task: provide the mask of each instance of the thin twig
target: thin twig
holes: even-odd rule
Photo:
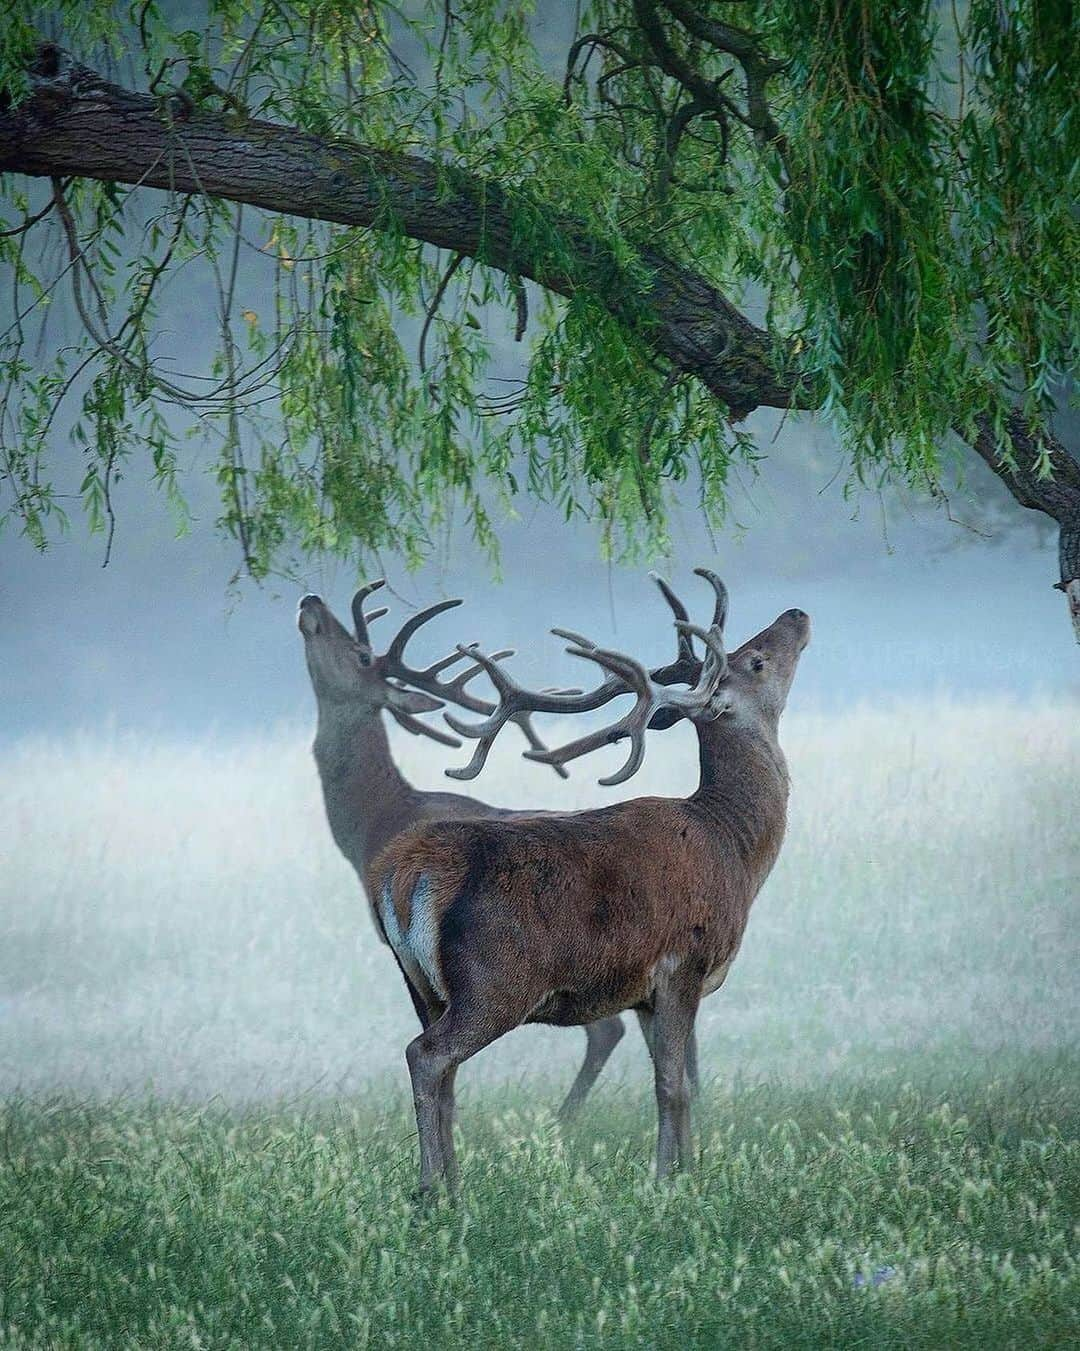
[[[465,260],[466,254],[456,254],[444,273],[427,309],[418,344],[418,362],[421,373],[427,373],[426,357],[426,343],[429,330],[449,284],[457,270]]]
[[[50,199],[44,207],[33,215],[25,219],[22,225],[8,230],[0,231],[0,238],[8,238],[23,234],[50,213],[56,205],[54,197]]]

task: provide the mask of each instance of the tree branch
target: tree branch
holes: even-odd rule
[[[693,375],[739,419],[758,406],[813,409],[821,400],[812,380],[773,336],[751,323],[705,276],[655,250],[642,248],[632,269],[618,260],[610,246],[578,220],[555,214],[527,194],[423,158],[298,131],[286,126],[186,105],[179,120],[162,99],[124,90],[45,43],[31,66],[31,94],[16,108],[0,94],[0,171],[50,177],[79,176],[248,203],[272,212],[400,232],[569,297],[584,289],[647,342],[678,376]],[[1014,411],[1006,421],[1012,461],[1002,459],[990,416],[960,434],[1005,483],[1021,505],[1049,514],[1061,527],[1061,584],[1080,618],[1080,470],[1061,442],[1040,432]],[[757,52],[738,50],[745,34],[729,28],[723,33],[700,33],[744,64],[750,95],[758,94],[773,65]],[[677,20],[691,27],[689,7],[671,0],[665,6]],[[521,230],[521,220],[530,213],[546,228]],[[776,143],[774,128],[759,122],[766,139]],[[701,93],[717,96],[715,82],[707,82]],[[638,2],[655,25],[654,6]]]
[[[555,216],[543,203],[448,165],[254,119],[239,123],[234,116],[196,106],[175,120],[159,99],[120,88],[48,44],[40,49],[33,67],[30,97],[19,106],[0,111],[0,170],[38,176],[74,175],[243,202],[277,213],[391,230],[468,257],[568,298],[585,288],[680,372],[696,377],[740,419],[758,406],[812,407],[817,401],[805,378],[768,333],[752,324],[709,280],[658,251],[642,248],[638,268],[628,269],[605,242],[576,219]],[[532,211],[545,229],[521,231],[519,222]]]
[[[1059,560],[1060,580],[1055,585],[1067,595],[1078,643],[1080,639],[1080,464],[1070,454],[1062,442],[1047,429],[1035,429],[1016,409],[1007,415],[1003,429],[1009,445],[1009,459],[1003,456],[998,435],[989,415],[979,415],[972,433],[958,426],[954,429],[1002,480],[1020,505],[1046,514],[1059,523]]]

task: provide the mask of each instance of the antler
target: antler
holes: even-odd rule
[[[659,712],[669,710],[678,717],[694,718],[705,712],[727,672],[727,660],[719,630],[702,628],[687,621],[675,620],[678,634],[689,643],[691,635],[698,637],[706,646],[707,656],[698,665],[700,670],[697,682],[689,690],[676,690],[658,683],[642,664],[625,654],[591,645],[572,644],[567,650],[570,654],[595,662],[620,681],[622,693],[633,692],[637,700],[629,712],[610,726],[599,729],[553,751],[525,753],[526,758],[558,766],[601,747],[615,743],[627,737],[631,739],[631,753],[621,769],[614,774],[598,781],[603,787],[624,783],[640,768],[645,752],[645,733]]]
[[[396,682],[427,694],[433,699],[430,711],[442,707],[447,700],[475,713],[492,714],[496,705],[469,693],[465,686],[482,672],[498,669],[494,664],[515,654],[513,649],[501,649],[481,661],[473,646],[458,646],[457,650],[423,668],[410,667],[403,659],[406,645],[419,628],[440,614],[462,604],[461,598],[445,600],[418,612],[406,620],[382,655],[374,655],[367,625],[388,612],[386,606],[365,614],[364,603],[372,593],[385,585],[384,578],[363,585],[353,598],[352,611],[357,639],[367,651],[371,664],[388,684]],[[391,704],[387,709],[399,724],[414,735],[426,735],[442,744],[459,747],[461,742]],[[509,718],[520,727],[532,751],[543,754],[547,748],[533,728],[527,711],[520,711]],[[473,663],[450,679],[438,679],[443,672],[470,656]],[[562,766],[552,765],[555,772],[564,780],[569,774]]]
[[[385,585],[385,577],[366,584],[357,591],[352,602],[352,612],[357,640],[370,651],[372,645],[368,634],[367,625],[388,612],[388,607],[381,607],[365,616],[363,609],[363,605],[368,596]]]
[[[413,668],[404,661],[405,647],[417,630],[436,616],[463,603],[460,598],[443,601],[426,608],[409,617],[396,634],[383,654],[375,655],[367,625],[389,612],[386,606],[365,614],[364,603],[371,594],[385,585],[385,579],[381,578],[367,583],[358,589],[352,601],[352,613],[357,640],[367,653],[370,663],[387,683],[396,681],[426,693],[438,700],[452,702],[477,713],[490,713],[495,706],[466,692],[466,684],[484,669],[475,663],[452,679],[438,680],[441,673],[462,660],[462,651],[456,651],[424,668]],[[492,660],[502,660],[514,653],[507,649],[494,654]]]
[[[532,727],[530,715],[534,712],[567,712],[586,711],[599,707],[623,691],[619,688],[602,686],[590,693],[567,690],[531,691],[518,684],[508,672],[497,665],[495,656],[484,655],[475,644],[458,647],[460,656],[471,656],[480,668],[485,671],[499,695],[498,706],[487,706],[492,715],[481,723],[467,724],[451,714],[444,714],[444,719],[452,729],[479,742],[468,766],[445,770],[447,776],[460,780],[472,779],[481,771],[498,734],[508,721],[512,721],[521,727],[531,747],[529,754],[548,753]],[[552,762],[561,777],[569,777],[563,768]]]
[[[477,662],[452,679],[438,680],[439,674],[462,659],[461,649],[423,668],[410,667],[404,660],[404,650],[409,640],[419,628],[438,615],[461,605],[462,599],[450,599],[425,608],[409,618],[394,637],[384,654],[376,659],[376,664],[384,678],[399,680],[410,687],[422,690],[444,701],[448,700],[474,712],[485,713],[492,711],[493,705],[468,693],[464,687],[483,669]],[[508,649],[501,652],[491,660],[500,660],[514,653]]]
[[[494,713],[481,723],[467,724],[449,713],[443,716],[452,729],[479,742],[468,765],[445,772],[455,779],[471,779],[481,771],[498,734],[507,721],[518,721],[534,712],[577,713],[595,710],[622,694],[637,693],[635,708],[612,725],[555,751],[532,747],[524,756],[562,771],[566,761],[629,736],[633,742],[630,758],[616,775],[599,780],[605,787],[626,781],[640,767],[644,754],[644,734],[648,727],[666,727],[683,717],[693,717],[704,711],[728,668],[721,635],[727,607],[727,591],[719,577],[705,568],[695,570],[715,589],[714,622],[707,630],[690,623],[685,607],[662,577],[652,575],[674,614],[677,637],[676,661],[651,672],[628,656],[596,646],[592,641],[569,630],[553,629],[554,633],[571,641],[570,654],[592,660],[610,673],[601,685],[589,692],[531,691],[517,684],[509,674],[474,647],[458,649],[473,656],[489,676],[500,698]],[[704,662],[695,655],[691,638],[696,635],[707,647]],[[693,687],[685,691],[673,691],[670,686],[683,682]]]

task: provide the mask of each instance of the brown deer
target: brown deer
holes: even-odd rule
[[[644,758],[646,728],[686,718],[694,724],[699,742],[700,786],[689,799],[642,798],[597,810],[534,818],[456,821],[418,826],[397,837],[375,863],[369,879],[389,942],[428,1007],[429,1024],[407,1049],[420,1142],[420,1193],[457,1181],[452,1127],[454,1081],[458,1065],[522,1022],[581,1025],[634,1008],[650,1031],[659,1119],[657,1176],[691,1161],[690,1102],[685,1073],[686,1050],[701,998],[721,986],[740,945],[752,902],[777,858],[786,825],[788,776],[777,727],[810,627],[806,613],[791,609],[728,657],[722,643],[727,596],[719,579],[699,568],[717,592],[713,624],[706,630],[676,618],[681,638],[698,635],[707,649],[687,690],[662,685],[638,661],[563,631],[572,652],[609,672],[600,690],[580,697],[523,691],[493,662],[466,648],[486,668],[500,694],[499,710],[472,730],[454,719],[452,725],[489,743],[506,721],[523,711],[581,711],[606,701],[610,688],[636,696],[632,710],[616,722],[554,751],[529,751],[527,756],[555,766],[629,736],[631,755],[612,783],[630,777]]]
[[[384,607],[365,614],[366,599],[385,584],[381,579],[359,589],[352,602],[354,632],[350,633],[317,595],[305,595],[299,603],[298,626],[304,639],[306,660],[318,707],[318,724],[313,748],[333,839],[357,873],[371,903],[368,870],[381,849],[404,830],[425,821],[521,815],[456,793],[419,791],[406,781],[394,761],[381,715],[384,710],[408,731],[457,748],[462,742],[422,721],[417,715],[441,708],[448,701],[477,714],[492,713],[494,706],[470,693],[466,685],[486,667],[477,661],[451,679],[443,673],[468,655],[460,650],[421,669],[405,662],[405,646],[422,625],[462,603],[457,599],[444,601],[418,612],[405,623],[382,654],[375,653],[367,626],[387,612]],[[621,1019],[614,1015],[586,1024],[586,1057],[558,1114],[567,1119],[581,1104],[625,1031]],[[509,711],[505,720],[517,722],[535,752],[545,750],[533,731],[528,710]],[[429,1022],[429,1007],[403,968],[410,995],[423,1026]],[[455,773],[458,778],[474,777],[487,754],[483,746],[470,767]],[[653,673],[660,680],[682,677],[679,661]],[[506,650],[483,660],[491,666],[511,654]],[[376,930],[386,942],[383,924],[372,906]],[[696,1081],[696,1055],[691,1047],[691,1081]],[[555,763],[556,771],[566,778],[566,769]]]

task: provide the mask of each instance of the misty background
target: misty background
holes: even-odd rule
[[[724,575],[731,594],[729,641],[733,646],[793,604],[812,613],[815,636],[793,697],[797,707],[837,709],[911,695],[1076,694],[1080,680],[1063,597],[1054,589],[1055,543],[1032,528],[990,473],[968,456],[965,487],[951,493],[951,516],[897,488],[844,496],[845,468],[828,432],[810,420],[759,414],[751,421],[768,459],[735,475],[728,523],[710,538],[689,492],[673,511],[674,558],[655,561],[692,606],[709,606],[704,586],[688,574],[703,563]],[[314,717],[295,619],[296,601],[305,590],[318,591],[343,616],[358,578],[356,569],[337,561],[302,563],[295,578],[230,584],[239,563],[238,546],[217,532],[217,484],[199,470],[200,448],[192,442],[185,488],[193,514],[189,533],[178,539],[173,515],[143,466],[132,462],[115,496],[118,522],[109,565],[103,568],[104,537],[90,536],[74,502],[71,529],[41,555],[10,525],[0,536],[0,736],[9,741],[31,734],[87,729],[231,735]],[[622,566],[602,560],[598,530],[581,521],[565,522],[554,509],[521,498],[517,517],[501,523],[501,582],[463,528],[449,531],[436,558],[412,575],[392,558],[365,571],[390,578],[392,614],[374,630],[380,642],[414,607],[459,594],[467,604],[421,633],[414,652],[443,652],[459,640],[518,647],[517,668],[527,679],[566,680],[576,666],[546,630],[558,623],[651,660],[665,655],[672,643],[669,615],[647,578],[647,563]],[[79,448],[56,434],[56,479],[81,477]]]
[[[231,1097],[360,1089],[382,1075],[404,1084],[403,1050],[416,1025],[394,964],[376,938],[356,881],[332,843],[309,749],[315,714],[294,613],[301,593],[317,590],[344,619],[359,571],[340,561],[309,561],[261,586],[236,576],[241,550],[215,528],[220,508],[210,455],[196,435],[182,451],[191,527],[183,537],[146,464],[131,459],[113,496],[118,521],[110,555],[70,500],[71,528],[38,554],[10,522],[0,537],[0,1093],[144,1091]],[[895,486],[853,489],[833,435],[814,417],[761,411],[748,420],[764,462],[732,471],[730,512],[721,530],[706,530],[689,487],[672,504],[673,557],[655,561],[700,620],[711,614],[711,593],[690,571],[702,563],[720,572],[731,591],[728,642],[732,647],[793,605],[809,611],[815,628],[792,691],[781,737],[794,778],[789,838],[726,987],[701,1010],[705,1076],[807,1078],[869,1066],[905,1075],[915,1056],[961,1074],[973,1057],[1055,1055],[1079,1036],[1076,801],[1080,799],[1080,667],[1056,573],[1056,543],[971,453],[958,447],[947,474],[948,510]],[[655,664],[673,653],[671,617],[640,564],[605,563],[597,528],[522,497],[511,519],[492,503],[501,541],[501,581],[461,526],[449,528],[424,568],[409,574],[395,558],[373,561],[363,575],[388,575],[392,614],[372,630],[379,647],[414,608],[457,594],[467,603],[420,633],[409,655],[434,658],[462,640],[520,649],[513,668],[530,684],[581,683],[593,678],[546,630],[566,626]],[[506,805],[573,808],[694,788],[697,753],[686,726],[653,739],[641,773],[617,791],[597,788],[606,757],[590,756],[563,786],[548,769],[521,760],[512,732],[468,792]],[[190,267],[165,288],[157,353],[168,369],[202,369],[217,326],[211,280]],[[581,1032],[531,1028],[485,1051],[463,1077],[552,1075],[554,1107],[585,1045]],[[236,309],[270,309],[266,224],[247,215]],[[442,770],[469,757],[392,729],[392,746],[410,779],[424,789],[448,786]],[[85,448],[72,438],[78,390],[54,426],[51,474],[59,492],[77,493]],[[486,312],[494,381],[521,377],[524,362],[502,315]],[[64,285],[48,309],[41,358],[79,335]],[[632,1027],[604,1083],[647,1080],[640,1040]],[[54,260],[61,244],[55,221],[41,222],[35,247]],[[403,340],[415,352],[416,320],[402,318]],[[1077,419],[1063,414],[1061,434],[1076,445]],[[540,733],[562,741],[566,730],[539,718]]]

